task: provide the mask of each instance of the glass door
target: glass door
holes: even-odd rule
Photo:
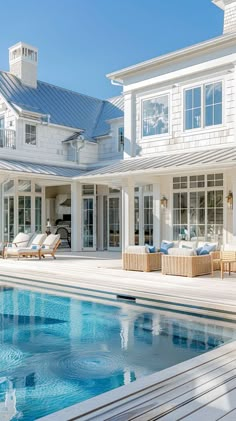
[[[13,240],[14,236],[14,197],[12,196],[8,196],[4,198],[4,241],[9,242],[11,242]]]
[[[111,250],[120,250],[121,245],[120,230],[120,197],[109,197],[108,200],[108,249]]]
[[[96,216],[94,208],[95,202],[95,198],[93,197],[85,197],[87,198],[83,198],[83,213],[82,217],[83,223],[83,249],[96,250]]]

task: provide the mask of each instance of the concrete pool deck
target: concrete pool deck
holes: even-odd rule
[[[49,257],[41,260],[33,259],[25,259],[17,260],[12,258],[0,260],[0,280],[2,284],[15,285],[27,288],[45,289],[58,292],[64,291],[68,294],[83,292],[85,296],[90,294],[98,297],[115,299],[119,296],[135,297],[137,302],[175,310],[179,308],[184,304],[184,310],[221,317],[236,321],[236,274],[226,275],[222,281],[219,272],[214,273],[214,277],[208,276],[189,278],[165,276],[158,272],[145,273],[122,271],[121,253],[93,252],[73,253],[69,251],[59,251],[55,261]],[[222,420],[229,421],[236,419],[236,343],[234,342],[170,368],[154,374],[151,379],[147,378],[98,397],[89,402],[89,412],[87,402],[80,404],[44,418],[46,420],[62,421],[77,420],[111,420],[122,421],[135,420],[144,421],[159,419],[173,421],[182,419],[191,421],[200,419],[208,421]]]

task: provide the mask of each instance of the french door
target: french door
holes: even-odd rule
[[[121,246],[120,223],[120,197],[118,196],[111,196],[113,197],[108,197],[108,250],[120,250]]]
[[[84,197],[83,200],[82,225],[83,223],[83,249],[86,250],[96,250],[96,215],[95,200],[96,200],[94,196],[89,196],[91,197]]]

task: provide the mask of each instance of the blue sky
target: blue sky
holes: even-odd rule
[[[119,88],[111,85],[105,77],[107,73],[210,38],[221,35],[223,23],[223,12],[208,0],[49,0],[13,0],[1,3],[0,50],[0,70],[8,70],[8,47],[19,41],[24,41],[39,48],[39,60],[38,79],[100,98],[106,98],[119,94]]]

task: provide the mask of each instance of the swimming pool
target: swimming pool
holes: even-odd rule
[[[0,288],[0,421],[6,412],[11,420],[31,421],[131,382],[153,373],[187,360],[232,340],[236,337],[233,324],[176,313],[167,313],[166,311],[124,303],[111,303],[80,300],[76,297],[72,298],[12,288]]]

